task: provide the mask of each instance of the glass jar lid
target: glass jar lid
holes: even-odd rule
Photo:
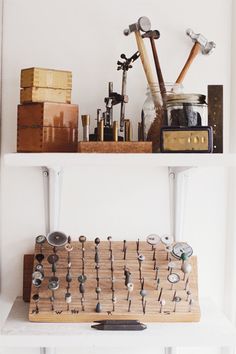
[[[181,103],[200,104],[206,104],[206,96],[201,94],[183,94],[179,93],[181,94],[169,94],[167,97],[167,102],[166,100],[167,105],[170,104],[170,105],[176,103]]]

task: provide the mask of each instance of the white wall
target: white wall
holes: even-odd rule
[[[66,0],[5,0],[4,23],[2,130],[2,153],[16,151],[16,108],[19,101],[19,78],[21,69],[34,66],[73,70],[73,102],[80,104],[80,113],[90,113],[94,120],[97,107],[103,108],[103,100],[107,92],[107,81],[113,81],[115,90],[120,91],[121,73],[116,71],[116,62],[122,51],[131,56],[136,50],[134,36],[125,37],[122,33],[124,29],[144,14],[151,19],[153,27],[161,32],[161,37],[158,43],[159,54],[165,80],[173,82],[177,77],[193,44],[185,35],[186,28],[191,27],[217,43],[216,51],[209,57],[198,56],[186,78],[184,85],[186,91],[204,93],[208,84],[223,84],[225,92],[225,149],[228,149],[230,105],[229,94],[230,90],[231,0],[180,0],[176,1],[166,0],[94,1]],[[61,222],[61,229],[75,237],[82,233],[92,238],[97,235],[106,237],[110,233],[116,239],[144,237],[151,232],[168,233],[170,229],[167,169],[135,167],[123,169],[119,166],[111,168],[102,166],[91,166],[85,170],[75,168],[65,170],[62,199]],[[227,172],[220,168],[209,168],[189,171],[189,192],[186,203],[186,215],[183,238],[191,243],[199,259],[199,275],[200,293],[202,297],[211,296],[221,307],[223,300],[224,264],[225,253]],[[2,165],[2,294],[2,319],[6,314],[15,296],[21,293],[22,275],[22,255],[33,250],[34,237],[45,231],[43,204],[43,191],[41,171],[36,168],[12,168]],[[128,93],[130,102],[127,106],[127,115],[137,123],[145,96],[146,84],[141,64],[136,62],[133,69],[128,72]]]

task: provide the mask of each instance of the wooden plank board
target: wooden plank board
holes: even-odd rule
[[[149,142],[139,142],[131,141],[133,142],[128,141],[122,142],[111,142],[105,141],[101,142],[99,141],[95,142],[89,141],[91,142],[84,142],[82,141],[78,143],[78,152],[83,153],[152,153],[152,142],[148,141]]]
[[[30,302],[31,287],[32,279],[32,275],[34,260],[34,255],[30,254],[26,254],[28,255],[24,255],[23,264],[23,300],[26,302]]]
[[[49,277],[53,276],[51,266],[47,261],[47,256],[53,253],[53,247],[46,243],[42,251],[45,257],[42,262],[45,277],[40,288],[32,287],[29,314],[29,320],[37,322],[88,322],[107,319],[137,319],[147,322],[194,322],[200,320],[200,310],[198,300],[197,267],[196,257],[191,257],[192,272],[189,277],[189,283],[187,289],[191,290],[193,303],[190,313],[183,277],[180,260],[173,259],[177,268],[172,271],[179,274],[181,280],[171,288],[171,284],[167,281],[168,269],[167,253],[163,244],[158,245],[156,251],[156,263],[159,268],[158,275],[160,279],[159,289],[157,290],[156,272],[154,269],[153,252],[150,245],[145,242],[140,242],[140,248],[139,253],[145,255],[145,260],[142,264],[141,276],[144,280],[144,288],[148,293],[145,298],[147,302],[145,314],[143,313],[142,298],[140,294],[141,284],[140,280],[139,265],[137,258],[136,242],[127,240],[127,255],[124,261],[123,242],[112,242],[112,253],[114,257],[114,275],[115,281],[114,285],[116,302],[114,311],[112,300],[111,264],[109,246],[109,242],[105,241],[101,242],[99,246],[100,261],[99,266],[99,276],[101,291],[99,302],[102,308],[101,313],[96,313],[95,309],[98,302],[95,290],[96,285],[95,254],[95,243],[88,240],[85,244],[84,267],[84,274],[88,277],[85,283],[84,306],[84,312],[81,303],[82,296],[79,289],[78,275],[82,274],[82,247],[80,242],[72,242],[73,248],[71,255],[71,268],[72,280],[69,291],[72,296],[72,301],[68,308],[64,298],[68,284],[65,279],[67,271],[67,252],[63,247],[56,250],[59,258],[55,275],[59,278],[60,284],[59,289],[55,291],[54,310],[49,300],[52,293],[48,288]],[[131,280],[135,288],[131,294],[131,311],[128,313],[127,289],[125,285],[124,265],[131,271]],[[162,287],[162,297],[166,302],[162,313],[160,313],[160,303],[158,299]],[[176,312],[173,312],[174,308],[173,296],[175,291],[181,300],[177,305]],[[35,304],[31,297],[38,292],[40,298],[37,313]],[[40,253],[40,246],[36,245],[35,254]],[[38,263],[35,259],[34,266]]]

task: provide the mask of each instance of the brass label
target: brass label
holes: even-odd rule
[[[208,150],[209,146],[208,131],[194,131],[188,130],[190,131],[163,131],[163,146],[165,151],[169,150],[174,151],[196,150],[200,151],[204,151]]]

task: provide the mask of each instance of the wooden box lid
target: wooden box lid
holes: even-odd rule
[[[33,87],[55,88],[69,90],[72,88],[72,72],[70,71],[57,70],[42,68],[38,68],[32,67],[34,68],[21,69],[21,82],[20,84],[22,88]]]

